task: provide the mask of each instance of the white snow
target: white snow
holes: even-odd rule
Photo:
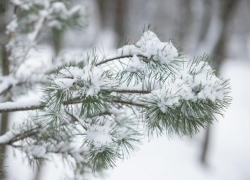
[[[91,140],[91,141],[96,148],[100,148],[106,145],[107,145],[112,142],[112,138],[110,134],[110,127],[106,125],[102,126],[94,125],[90,127],[89,127],[86,133],[87,137],[87,139]]]
[[[15,137],[15,135],[13,131],[8,131],[7,133],[1,136],[0,137],[0,143],[5,143],[9,141],[10,140]]]
[[[36,145],[28,145],[23,147],[24,152],[27,152],[29,156],[30,155],[36,157],[41,157],[41,158],[45,157],[46,151],[45,147]]]
[[[15,86],[18,82],[19,81],[14,78],[15,77],[9,76],[1,76],[0,79],[0,94],[6,90],[11,86]]]
[[[34,106],[36,106],[40,105],[40,101],[39,97],[35,97],[33,98],[29,98],[25,100],[21,100],[14,102],[8,102],[0,103],[0,110],[5,110],[19,108],[26,108]]]
[[[73,86],[73,85],[77,80],[75,77],[74,79],[68,78],[56,78],[58,79],[54,79],[55,84],[56,84],[63,89],[68,89]]]
[[[134,54],[130,61],[128,61],[129,63],[126,69],[126,71],[132,72],[136,72],[142,70],[144,66],[144,65],[141,61],[137,56],[137,55]]]
[[[168,64],[177,59],[178,59],[178,53],[177,49],[173,46],[172,42],[161,42],[156,35],[156,34],[150,31],[146,31],[138,42],[134,45],[126,45],[118,49],[117,54],[113,56],[109,56],[109,58],[115,58],[121,56],[129,56],[138,55],[145,56],[149,59],[151,58],[154,60],[164,64]]]

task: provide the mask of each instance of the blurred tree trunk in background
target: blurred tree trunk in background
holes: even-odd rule
[[[114,0],[116,1],[116,5],[115,22],[115,31],[117,35],[117,42],[118,42],[117,46],[121,45],[122,44],[123,46],[124,42],[122,41],[124,41],[126,37],[126,33],[127,27],[126,28],[127,22],[127,16],[125,16],[129,13],[128,10],[128,5],[129,1],[127,0]]]
[[[192,26],[193,20],[192,15],[193,17],[192,8],[192,0],[184,0],[180,1],[180,9],[181,7],[180,13],[181,11],[180,18],[181,18],[179,32],[179,43],[183,45],[187,42],[188,42],[187,39],[190,33],[190,27]]]
[[[117,37],[117,45],[118,47],[121,43],[122,44],[126,37],[127,24],[127,14],[129,13],[128,8],[128,4],[131,2],[128,0],[98,0],[98,4],[100,11],[100,15],[101,25],[103,29],[107,28],[108,27],[113,27]]]
[[[2,73],[3,76],[5,76],[9,74],[9,64],[8,57],[7,53],[5,49],[5,45],[2,45],[1,50]],[[2,135],[2,134],[6,133],[8,125],[9,118],[9,114],[7,113],[2,113],[1,116],[1,130],[0,134]],[[0,148],[0,154],[5,155],[5,151],[6,149],[4,146]],[[4,100],[4,101],[9,100],[9,96],[8,92],[5,94],[3,94],[5,99]],[[0,169],[3,169],[4,160],[3,159],[0,163]],[[4,171],[3,171],[0,178],[4,178]]]
[[[3,39],[2,39],[5,33],[6,27],[5,13],[7,12],[8,8],[8,6],[9,0],[0,0],[0,29],[1,35],[0,33],[1,38],[0,41],[1,39],[1,44],[4,42]]]
[[[236,10],[238,3],[239,5],[240,0],[222,0],[220,1],[221,5],[221,8],[220,13],[221,11],[220,17],[222,25],[220,36],[216,44],[215,45],[213,50],[214,58],[213,64],[216,69],[219,70],[223,61],[225,60],[226,54],[226,43],[228,39],[227,36],[227,31],[230,25],[230,21],[235,13],[235,8]]]
[[[201,23],[201,28],[198,41],[200,42],[204,42],[205,38],[208,33],[209,29],[210,24],[211,26],[212,15],[213,11],[212,13],[212,8],[213,0],[204,0],[202,1],[204,8],[203,8],[204,10]]]
[[[52,29],[52,33],[53,45],[54,54],[55,58],[59,55],[61,51],[63,46],[63,42],[64,32],[63,30]],[[43,164],[39,164],[38,166],[37,164],[37,168],[35,173],[34,174],[33,180],[41,180],[42,178],[43,173],[45,170],[44,166]],[[54,58],[52,63],[56,64],[56,62]]]
[[[2,71],[2,75],[5,76],[9,74],[9,66],[8,55],[5,49],[6,37],[4,37],[5,35],[5,30],[6,22],[4,18],[5,18],[5,13],[7,12],[8,6],[8,0],[1,0],[0,3],[0,34],[1,52],[0,52]],[[2,113],[1,116],[1,125],[0,134],[4,134],[7,130],[9,115],[8,113]],[[6,155],[5,154],[5,147],[0,147],[0,154]],[[0,169],[3,169],[4,161],[3,159],[1,162],[0,160]],[[8,100],[8,98],[9,94],[4,94],[5,98],[5,99],[2,100]],[[4,170],[1,175],[0,179],[3,179],[5,175],[4,174]]]
[[[213,67],[219,72],[221,65],[225,60],[227,54],[226,49],[226,44],[228,39],[227,32],[230,25],[231,20],[235,13],[236,8],[240,1],[241,0],[221,0],[220,3],[220,14],[221,28],[220,35],[215,44],[213,48],[212,55],[214,55],[213,62]],[[205,137],[203,143],[201,158],[201,162],[204,164],[207,164],[207,157],[209,146],[211,130],[211,126],[209,124],[206,130]],[[209,5],[206,6],[209,8]],[[205,29],[205,28],[206,27],[202,28]]]
[[[108,6],[108,4],[112,4],[112,0],[105,0],[107,1],[102,0],[98,0],[98,4],[100,13],[100,21],[101,21],[100,23],[102,28],[104,29],[108,27],[109,23],[109,15],[111,11],[110,6]]]
[[[53,41],[53,47],[55,56],[56,58],[59,54],[62,48],[63,44],[63,39],[64,31],[62,30],[53,29],[52,31]]]

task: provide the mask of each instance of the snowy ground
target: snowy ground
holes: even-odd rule
[[[106,172],[105,180],[150,180],[154,179],[159,180],[195,180],[245,180],[250,179],[250,100],[250,85],[249,81],[250,77],[250,63],[230,60],[226,63],[222,70],[223,77],[231,79],[233,103],[225,114],[225,118],[219,118],[219,121],[214,123],[211,133],[212,137],[208,160],[209,158],[208,166],[205,167],[201,165],[199,160],[204,132],[202,132],[192,139],[188,137],[181,139],[177,137],[170,139],[166,137],[156,138],[150,141],[146,141],[140,146],[140,150],[130,157],[130,159],[117,163],[117,167]],[[7,175],[6,180],[25,180],[32,179],[33,173],[32,169],[28,168],[28,163],[17,157],[13,158],[13,154],[10,149],[5,166]],[[43,170],[42,180],[46,180],[53,179],[53,180],[62,179],[64,173],[69,171],[64,169],[59,162],[55,168],[54,163],[48,163]],[[13,116],[20,119],[25,114],[17,113]]]

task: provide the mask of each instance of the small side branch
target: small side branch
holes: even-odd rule
[[[12,136],[9,140],[7,137],[9,136],[6,134],[11,133],[13,132],[10,131],[7,133],[1,136],[5,136],[7,139],[1,142],[0,141],[0,145],[13,145],[13,143],[14,143],[21,140],[25,139],[32,136],[36,135],[39,130],[41,127],[42,126],[37,126],[37,127],[30,129],[24,132],[20,132],[19,134],[15,134],[13,138]]]
[[[24,111],[41,109],[45,108],[45,105],[42,104],[38,101],[27,101],[25,102],[12,102],[0,103],[0,113],[9,112]],[[63,102],[63,105],[77,104],[82,102],[84,100],[76,96],[76,98],[71,99]],[[120,103],[143,107],[147,107],[143,104],[135,103],[136,102],[118,100],[114,100],[111,102]],[[115,92],[128,93],[138,93],[145,94],[150,93],[150,91],[146,91],[128,90],[118,90]]]
[[[34,110],[41,109],[45,107],[44,105],[33,105],[31,106],[30,106],[26,107],[28,106],[20,107],[11,108],[5,107],[7,108],[1,108],[0,106],[0,113],[8,112],[12,112],[23,111]],[[1,103],[0,105],[2,105],[5,103]],[[13,106],[14,104],[16,102],[13,102]]]
[[[138,103],[130,101],[117,100],[113,100],[112,102],[117,103],[125,104],[129,105],[142,107],[146,108],[147,106],[143,104]]]
[[[0,103],[0,113],[9,112],[23,111],[34,110],[45,108],[45,105],[42,104],[38,101],[27,101],[25,102],[10,102]],[[81,102],[81,99],[79,98],[73,98],[75,99],[71,99],[67,101],[65,101],[62,103],[65,105],[76,104]]]
[[[66,113],[67,114],[72,118],[74,122],[78,122],[87,132],[87,127],[81,123],[81,121],[74,115],[67,111],[65,111]]]
[[[150,94],[151,92],[152,91],[144,90],[130,90],[122,89],[118,89],[116,90],[112,90],[112,92],[122,93],[126,93],[141,94]]]
[[[102,62],[96,64],[96,66],[98,66],[112,61],[125,58],[131,58],[134,56],[132,55],[127,55],[125,56],[119,56],[112,58],[103,60]],[[138,57],[147,58],[146,56],[141,55],[137,55]]]

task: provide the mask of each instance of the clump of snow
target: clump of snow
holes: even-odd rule
[[[178,52],[176,48],[173,45],[171,41],[169,42],[161,42],[158,38],[154,33],[150,31],[146,31],[141,38],[136,44],[136,46],[140,48],[140,53],[145,56],[149,58],[153,58],[153,59],[162,63],[166,63],[167,64],[174,60],[174,59],[178,57]]]
[[[6,29],[6,33],[9,34],[15,32],[18,26],[17,20],[14,16],[14,19],[7,25]]]
[[[93,66],[89,65],[85,67],[84,67],[83,71],[84,73],[81,77],[82,82],[83,80],[83,85],[81,89],[82,92],[87,96],[93,96],[97,95],[101,88],[105,83],[102,78],[102,70],[100,68]]]
[[[208,63],[203,61],[194,62],[190,61],[192,62],[186,62],[184,66],[184,70],[180,73],[178,78],[182,79],[185,83],[182,86],[182,90],[178,93],[186,100],[208,99],[214,102],[217,100],[222,100],[227,93],[228,93],[228,89],[223,88],[223,83],[224,81],[218,78],[214,73],[212,69]]]
[[[141,70],[141,68],[142,70],[144,66],[140,59],[136,56],[138,55],[133,55],[133,56],[129,62],[128,67],[127,65],[126,71],[132,72],[136,72]]]
[[[56,84],[62,88],[64,88],[68,89],[73,86],[73,84],[78,80],[74,78],[75,79],[65,78],[58,78],[54,80],[55,84]]]
[[[95,124],[95,125],[90,126],[86,132],[86,138],[90,140],[96,148],[99,148],[109,144],[112,143],[112,136],[110,134],[111,129],[109,125],[110,124],[106,124],[102,126],[98,125]]]
[[[196,62],[192,60],[184,63],[184,67],[174,78],[170,79],[165,82],[159,87],[155,86],[150,94],[145,96],[148,101],[153,101],[157,100],[158,107],[160,108],[163,113],[167,113],[167,108],[173,106],[178,106],[181,99],[182,100],[190,101],[205,100],[209,100],[213,102],[219,101],[224,99],[227,94],[230,93],[228,89],[223,86],[225,81],[217,77],[208,63],[203,61]]]
[[[161,98],[159,102],[158,101],[158,106],[163,113],[166,113],[167,112],[167,108],[173,106],[173,105],[177,105],[179,102],[179,98],[175,97],[171,98]]]
[[[60,70],[59,73],[53,76],[53,82],[62,89],[67,90],[74,86],[75,90],[79,91],[79,92],[82,96],[86,95],[87,96],[96,96],[99,92],[101,90],[102,86],[105,86],[108,82],[108,80],[102,77],[103,70],[97,67],[90,65],[86,65],[82,70],[78,67],[67,67]]]
[[[8,131],[8,132],[1,136],[0,137],[0,144],[3,144],[10,141],[11,139],[15,137],[15,133],[12,131]]]
[[[51,16],[53,15],[64,20],[66,20],[68,18],[68,14],[67,9],[64,3],[60,2],[56,2],[54,3],[53,3],[50,9],[50,12]]]
[[[42,146],[34,145],[28,145],[23,147],[23,151],[27,153],[27,154],[35,157],[39,157],[41,158],[45,157],[46,153],[46,148]]]
[[[118,56],[139,55],[141,55],[146,57],[149,59],[153,58],[152,59],[159,62],[164,64],[168,64],[178,58],[178,53],[177,49],[173,46],[172,42],[161,42],[157,36],[156,35],[156,34],[148,30],[149,31],[144,32],[144,33],[140,40],[134,45],[126,45],[119,49],[118,50]]]
[[[9,76],[3,76],[1,77],[0,78],[0,94],[6,90],[11,86],[15,86],[18,82],[19,81],[14,78],[15,77]]]
[[[72,77],[70,78],[80,77],[82,76],[84,71],[78,67],[76,67],[70,66],[72,67],[67,67],[62,69],[59,71],[59,75],[62,75],[62,77]]]

